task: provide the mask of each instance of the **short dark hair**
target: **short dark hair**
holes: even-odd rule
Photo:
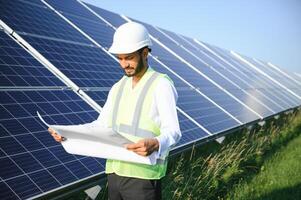
[[[149,46],[145,46],[136,51],[140,54],[145,48],[148,48],[149,52],[151,52],[151,48],[147,47]]]

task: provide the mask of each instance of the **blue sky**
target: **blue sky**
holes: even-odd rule
[[[152,0],[146,1],[130,0],[126,1],[106,0],[83,0],[87,2],[107,10],[128,16],[166,29],[216,45],[223,48],[236,51],[245,55],[267,61],[287,70],[301,73],[301,0],[196,0],[187,0],[183,1],[167,0]]]

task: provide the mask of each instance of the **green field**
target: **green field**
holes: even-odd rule
[[[238,184],[236,188],[227,195],[227,199],[256,200],[299,200],[301,199],[301,135],[291,141],[285,146],[284,146],[277,152],[268,160],[264,164],[261,168],[259,174],[254,177],[251,181],[247,182],[242,182]]]
[[[170,164],[169,173],[163,180],[163,199],[176,199],[180,200],[185,199],[260,199],[300,199],[301,169],[301,113],[296,113],[292,115],[284,116],[277,120],[269,120],[264,127],[256,127],[252,130],[245,130],[228,136],[225,142],[220,145],[213,141],[172,158]]]

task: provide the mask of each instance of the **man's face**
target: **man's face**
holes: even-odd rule
[[[141,72],[144,68],[142,53],[137,51],[136,52],[128,54],[118,54],[117,57],[121,66],[124,70],[125,71],[125,75],[129,77],[135,76]]]

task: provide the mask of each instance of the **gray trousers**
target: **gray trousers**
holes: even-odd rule
[[[114,173],[107,175],[108,181],[108,192],[109,200],[161,200],[161,180],[151,180],[135,178],[119,176]]]

